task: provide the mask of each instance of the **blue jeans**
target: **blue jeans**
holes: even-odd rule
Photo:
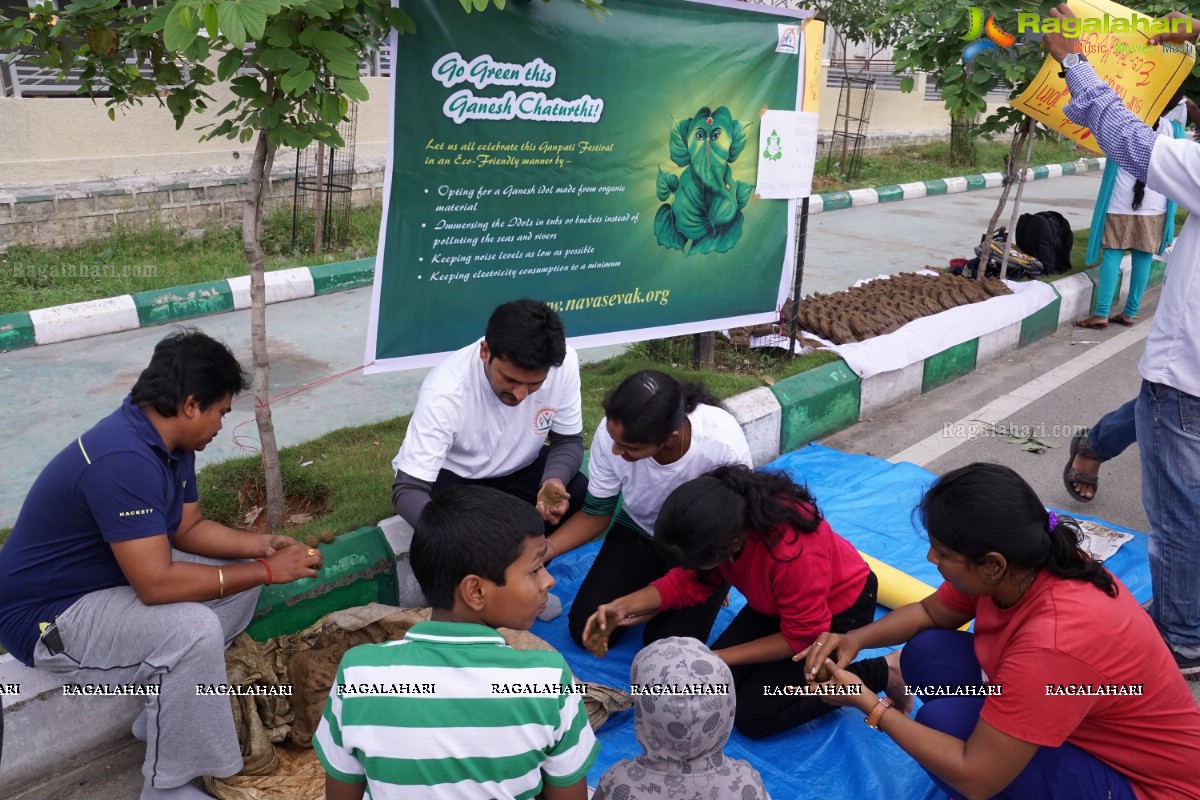
[[[1136,408],[1137,439],[1141,443],[1143,504],[1151,527],[1148,551],[1154,601],[1151,607],[1151,614],[1160,632],[1171,648],[1187,658],[1200,657],[1200,535],[1196,532],[1200,521],[1200,399],[1165,385],[1143,381]]]
[[[994,796],[992,800],[1093,800],[1098,797],[1113,800],[1136,800],[1127,778],[1094,756],[1070,743],[1056,747],[1040,746],[1033,758],[1010,784]],[[981,686],[983,682],[980,666],[973,651],[973,633],[930,628],[916,635],[901,651],[901,668],[906,684],[929,686]],[[916,717],[917,722],[966,741],[978,723],[985,698],[965,696],[935,696],[925,700]],[[930,772],[931,779],[951,798],[957,800],[963,796]]]
[[[1137,398],[1135,397],[1120,407],[1108,413],[1088,430],[1087,439],[1089,447],[1102,462],[1115,458],[1137,440],[1136,431],[1135,409]]]

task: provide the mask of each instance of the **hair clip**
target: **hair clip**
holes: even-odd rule
[[[1058,523],[1058,517],[1055,512],[1048,510],[1048,518],[1046,528],[1047,532],[1052,532]]]
[[[641,379],[641,385],[652,395],[656,394],[659,389],[659,386],[656,380],[651,376],[647,375],[643,375]]]

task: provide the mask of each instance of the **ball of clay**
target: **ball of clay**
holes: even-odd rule
[[[828,663],[824,663],[819,666],[814,680],[812,681],[820,683],[827,682],[833,678],[833,671]]]
[[[599,627],[595,627],[589,636],[585,637],[583,644],[585,649],[594,656],[602,658],[608,653],[609,639],[612,629],[602,631]]]
[[[322,531],[319,538],[321,542],[326,543],[332,543],[335,538],[335,533],[331,530],[327,529]]]
[[[309,548],[317,547],[318,543],[318,539],[315,535],[311,535],[311,534],[305,537],[304,542]]]

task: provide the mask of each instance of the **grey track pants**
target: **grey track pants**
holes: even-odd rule
[[[144,712],[147,751],[142,770],[147,785],[160,789],[176,788],[201,775],[224,777],[238,773],[243,763],[228,696],[197,696],[197,684],[223,684],[227,682],[224,649],[250,623],[260,591],[258,587],[220,600],[146,606],[129,586],[89,593],[57,617],[56,623],[65,651],[52,656],[40,640],[34,651],[35,667],[67,676],[70,682],[84,684],[136,684],[159,685],[159,696],[148,696]],[[233,563],[173,551],[173,558],[207,564]]]

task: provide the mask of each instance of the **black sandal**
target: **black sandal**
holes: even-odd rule
[[[1100,460],[1091,449],[1085,433],[1073,437],[1071,444],[1069,457],[1063,474],[1064,484],[1069,494],[1079,502],[1089,502],[1095,497],[1095,493],[1098,489],[1098,475],[1089,475],[1073,467],[1073,463],[1077,455],[1082,455],[1100,462]],[[1093,486],[1093,494],[1089,497],[1083,495],[1073,486],[1073,482]]]

